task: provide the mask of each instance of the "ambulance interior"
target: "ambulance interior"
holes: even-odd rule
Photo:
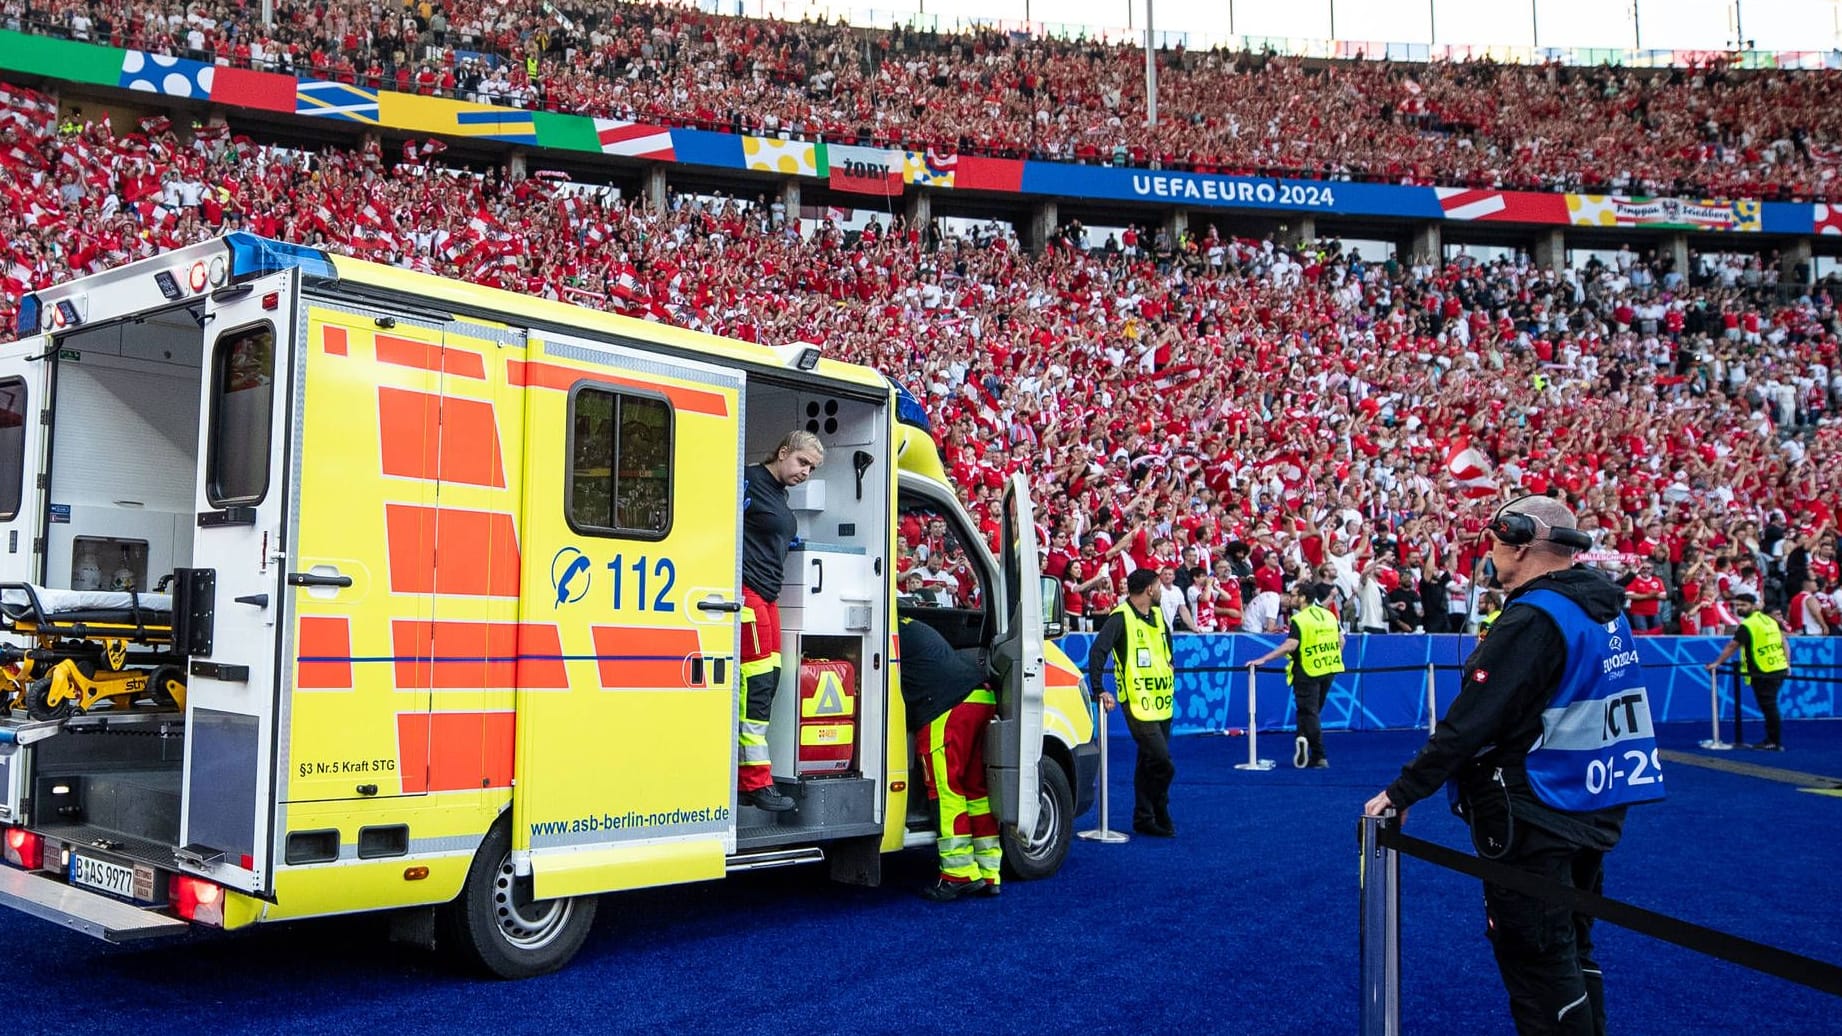
[[[829,837],[862,825],[864,834],[881,828],[875,782],[863,776],[882,771],[888,684],[884,646],[892,633],[878,604],[895,584],[897,615],[929,624],[971,661],[986,667],[992,633],[983,604],[996,576],[950,497],[937,500],[905,489],[897,502],[887,498],[892,450],[884,404],[754,381],[747,387],[745,463],[764,461],[788,431],[799,427],[815,432],[826,449],[825,462],[806,483],[789,491],[802,545],[789,553],[781,603],[783,678],[770,719],[770,749],[776,781],[796,783],[801,809],[777,817],[744,806],[738,819],[738,847],[767,844],[822,826]],[[912,738],[903,733],[903,746],[910,755],[906,826],[921,840],[931,837],[936,821],[924,791]],[[890,511],[898,530],[912,547],[933,546],[949,579],[938,581],[911,560],[885,558]],[[855,688],[844,719],[833,709],[827,679],[838,676]],[[966,579],[953,578],[963,563]],[[849,736],[848,749],[837,740]]]
[[[798,811],[776,815],[742,806],[736,824],[739,849],[806,839],[821,829],[827,838],[879,833],[882,821],[876,776],[884,770],[888,625],[884,601],[888,592],[884,532],[892,503],[888,498],[890,448],[885,403],[751,378],[747,389],[744,464],[765,461],[790,430],[815,432],[826,450],[824,463],[805,483],[789,488],[788,501],[798,521],[798,541],[788,555],[780,603],[782,678],[770,718],[769,744],[775,781],[801,801]]]
[[[56,591],[134,591],[138,594],[170,593],[166,577],[192,564],[205,338],[195,303],[135,319],[82,328],[60,335],[50,422],[49,482],[40,496],[44,520],[25,523],[44,537],[43,571],[32,570],[33,552],[14,542],[0,558],[0,580],[46,588],[34,597],[54,600]],[[66,657],[83,675],[96,678],[98,668],[152,674],[140,691],[89,699],[96,687],[133,690],[134,683],[99,683],[75,703],[67,699],[53,713],[64,721],[60,734],[35,743],[29,788],[14,755],[4,769],[7,805],[15,817],[27,809],[50,842],[107,845],[120,855],[169,864],[180,833],[181,772],[184,752],[183,700],[160,690],[166,679],[183,680],[185,650],[173,642],[170,599],[152,596],[128,613],[125,654],[118,665],[98,665],[99,627],[65,626],[60,615],[44,604],[53,622],[11,621],[21,640]],[[35,720],[31,685],[39,685],[38,713],[45,711],[54,665],[49,660],[34,662],[33,676],[11,703],[13,719]],[[30,503],[36,458],[27,458],[24,500]],[[34,638],[30,631],[64,631]]]

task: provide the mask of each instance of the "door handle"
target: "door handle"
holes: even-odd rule
[[[811,565],[817,569],[818,575],[816,584],[811,588],[810,592],[814,594],[819,594],[823,592],[824,573],[823,558],[815,557],[811,559]]]
[[[722,600],[718,599],[707,599],[699,602],[696,606],[700,611],[723,613],[738,613],[743,609],[740,602]]]
[[[324,575],[312,573],[297,573],[288,573],[286,579],[287,585],[306,587],[336,587],[345,588],[353,585],[353,580],[350,576],[342,575]]]

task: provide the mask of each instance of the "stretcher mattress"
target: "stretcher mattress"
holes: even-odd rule
[[[55,621],[157,625],[170,625],[173,600],[170,594],[136,593],[117,591],[67,590],[32,586],[30,594],[20,589],[0,590],[0,612],[13,621],[36,620],[31,599],[35,597],[47,618]]]

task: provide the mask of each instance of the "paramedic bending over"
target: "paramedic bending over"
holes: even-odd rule
[[[777,606],[787,553],[797,534],[797,521],[787,502],[787,487],[803,483],[824,460],[824,448],[813,433],[797,430],[788,433],[765,461],[744,469],[742,514],[742,586],[741,673],[744,687],[739,703],[738,802],[774,812],[790,811],[796,804],[773,786],[767,737],[770,712],[782,665],[780,625]]]

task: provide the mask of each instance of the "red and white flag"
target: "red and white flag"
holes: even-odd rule
[[[601,151],[606,154],[675,162],[675,152],[669,129],[654,125],[595,117],[594,122]]]
[[[903,175],[904,153],[859,146],[831,145],[827,147],[828,184],[833,191],[889,197],[901,196],[905,186]]]
[[[1447,453],[1444,462],[1446,470],[1453,476],[1463,495],[1469,498],[1483,498],[1496,495],[1499,488],[1494,476],[1494,467],[1488,457],[1464,438],[1454,443]]]

